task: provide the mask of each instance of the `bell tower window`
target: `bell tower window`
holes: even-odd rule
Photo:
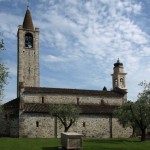
[[[120,80],[120,86],[123,87],[124,87],[124,81],[122,77]]]
[[[25,36],[25,48],[33,48],[33,35],[30,33],[26,33]]]
[[[116,78],[114,81],[114,84],[116,88],[118,85],[118,83],[116,82],[118,82]]]

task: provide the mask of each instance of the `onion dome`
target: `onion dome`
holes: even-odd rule
[[[114,67],[122,67],[123,65],[124,64],[120,62],[119,59],[119,57],[117,61],[114,65]]]

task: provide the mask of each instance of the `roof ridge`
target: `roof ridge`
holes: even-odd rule
[[[121,96],[125,94],[117,91],[118,90],[114,91],[110,91],[96,90],[91,90],[79,89],[75,89],[59,88],[50,88],[34,87],[24,87],[24,92],[22,93],[27,94],[45,94],[43,93],[52,94],[66,94],[81,95],[90,95],[101,96],[99,95],[104,96],[104,95],[111,96],[118,96],[116,97]]]

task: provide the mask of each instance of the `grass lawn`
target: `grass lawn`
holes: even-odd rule
[[[83,150],[150,150],[150,141],[142,142],[138,141],[140,140],[132,139],[89,139],[87,138],[83,140]],[[57,146],[58,148],[60,145],[60,139],[26,139],[8,138],[0,138],[0,150],[57,150]]]

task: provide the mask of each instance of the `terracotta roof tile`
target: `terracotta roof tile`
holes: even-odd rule
[[[8,102],[3,105],[5,109],[6,108],[15,108],[19,109],[19,102],[20,98],[15,98],[17,99],[14,99]]]
[[[25,102],[23,111],[26,112],[30,112],[43,113],[48,113],[49,107],[49,105],[47,104],[33,103],[26,103]]]
[[[81,108],[81,114],[112,114],[115,108],[117,108],[117,106],[105,105],[101,106],[103,105],[76,105]],[[32,103],[26,103],[25,102],[23,111],[29,113],[48,113],[49,111],[49,106],[48,104]]]
[[[113,112],[117,107],[118,106],[104,105],[79,105],[79,106],[81,109],[83,114],[112,114]]]
[[[9,112],[10,117],[17,116],[19,116],[19,103],[20,99],[19,98],[15,98],[17,99],[14,99],[8,102],[3,105],[4,111],[5,111]]]

